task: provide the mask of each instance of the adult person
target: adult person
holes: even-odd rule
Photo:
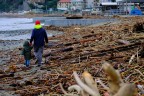
[[[33,30],[31,36],[30,43],[31,45],[34,40],[34,54],[36,58],[37,59],[35,63],[38,63],[38,66],[41,66],[42,60],[43,51],[45,43],[45,41],[47,46],[48,40],[48,39],[46,31],[44,28],[43,29],[41,23],[38,19],[36,22],[35,20],[35,26]]]

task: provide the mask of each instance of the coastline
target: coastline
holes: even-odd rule
[[[140,57],[141,63],[134,63],[128,67],[127,67],[129,58],[135,53],[138,47],[137,46],[131,49],[126,48],[125,50],[119,51],[118,48],[129,46],[118,42],[120,40],[125,40],[130,42],[130,44],[134,44],[138,42],[143,42],[143,39],[144,33],[137,33],[137,28],[140,24],[144,24],[144,17],[121,17],[123,18],[117,17],[122,22],[115,22],[97,25],[81,27],[81,26],[60,27],[48,26],[44,26],[48,30],[56,30],[64,32],[63,34],[57,36],[57,35],[50,37],[49,40],[57,40],[56,44],[45,48],[44,51],[44,59],[48,60],[50,64],[45,63],[41,68],[36,68],[34,63],[34,59],[31,60],[31,67],[27,70],[23,64],[24,60],[19,60],[19,51],[17,48],[12,50],[13,51],[8,50],[4,53],[0,51],[1,54],[5,54],[3,56],[9,55],[10,59],[8,60],[6,64],[2,65],[1,71],[2,75],[6,73],[2,70],[5,69],[12,65],[16,66],[17,70],[14,77],[20,79],[16,79],[8,77],[11,80],[4,80],[3,77],[0,83],[4,85],[6,84],[10,85],[15,84],[18,86],[13,86],[8,88],[4,87],[1,89],[6,90],[11,89],[15,94],[19,94],[23,96],[31,96],[42,93],[49,94],[63,94],[58,84],[63,82],[63,86],[67,89],[71,85],[75,84],[74,79],[72,75],[74,70],[82,74],[83,71],[86,70],[90,71],[95,78],[101,78],[106,84],[107,82],[103,69],[97,76],[95,73],[100,71],[101,67],[101,62],[106,61],[110,62],[112,66],[120,64],[119,69],[121,70],[125,68],[126,72],[122,78],[126,77],[133,72],[132,69],[136,68],[143,72],[143,68],[139,68],[144,66],[143,61]],[[129,77],[129,82],[138,82],[138,84],[144,83],[140,79],[140,74],[137,74],[138,78],[134,81],[134,76]],[[25,77],[30,82],[28,86],[26,82]],[[100,92],[102,93],[105,91],[101,88]],[[132,70],[127,70],[127,68],[131,69]],[[7,74],[10,72],[6,72]],[[42,74],[45,76],[44,78]],[[141,31],[143,30],[138,30]]]
[[[25,40],[29,40],[31,35],[32,29],[28,29],[30,30],[19,30],[5,31],[0,31],[0,34],[4,34],[2,35],[6,34],[7,36],[8,37],[3,36],[3,38],[1,35],[0,44],[0,51],[5,50],[13,50],[13,49],[22,47],[23,43]],[[48,37],[49,37],[60,35],[64,33],[61,31],[47,30]]]

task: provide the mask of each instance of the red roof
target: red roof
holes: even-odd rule
[[[63,3],[68,2],[70,2],[70,0],[60,0],[59,2]]]

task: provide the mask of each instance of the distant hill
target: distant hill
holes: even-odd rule
[[[57,6],[57,2],[60,0],[0,0],[0,12],[4,12],[5,10],[5,12],[14,11],[20,11],[25,9],[29,10],[28,9],[27,7],[29,7],[31,9],[40,8],[46,10],[44,9],[54,8],[54,10]],[[26,2],[28,5],[28,6],[26,6]],[[40,6],[42,7],[39,7]]]
[[[23,3],[24,0],[0,0],[0,11],[7,11],[14,10],[18,9],[22,7]]]

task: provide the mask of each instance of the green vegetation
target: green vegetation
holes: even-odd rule
[[[45,10],[51,8],[56,9],[57,7],[57,2],[60,0],[46,0],[46,1],[43,8],[41,9]]]
[[[112,0],[112,2],[116,2],[116,0]]]
[[[37,3],[38,5],[42,5],[44,6],[40,9],[47,10],[51,8],[55,10],[57,7],[57,2],[60,0],[46,0],[45,3],[40,3],[42,2]],[[29,4],[29,7],[32,9],[38,8],[39,7],[32,5],[34,4]]]
[[[24,0],[0,0],[0,11],[6,11],[7,12],[12,10],[15,11],[13,10],[18,10],[21,5],[22,5]]]
[[[57,2],[60,0],[47,0],[46,4],[48,8],[56,8],[57,6]]]
[[[12,11],[16,11],[20,10],[23,4],[23,1],[25,0],[0,0],[0,11],[4,11],[7,12]],[[40,3],[42,2],[36,4],[42,5],[45,6],[41,9],[45,10],[51,8],[56,9],[57,7],[57,2],[60,0],[46,0],[45,3]],[[29,4],[30,8],[33,9],[38,8],[32,4]]]

